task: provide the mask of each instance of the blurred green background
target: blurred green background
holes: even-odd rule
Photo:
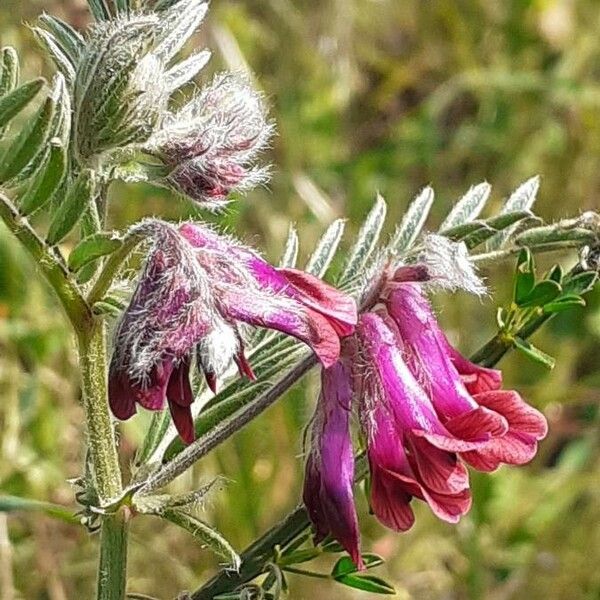
[[[298,225],[305,258],[326,224],[336,217],[348,215],[350,231],[355,231],[378,189],[390,203],[390,228],[422,185],[432,183],[438,194],[431,221],[433,227],[468,186],[485,179],[492,182],[495,206],[523,180],[537,172],[543,178],[537,211],[548,220],[600,207],[600,7],[599,0],[213,0],[209,16],[196,41],[215,50],[208,70],[249,68],[269,99],[278,130],[270,156],[275,169],[271,184],[248,195],[217,219],[274,258],[280,253],[290,220]],[[381,573],[398,587],[398,597],[428,600],[477,599],[600,599],[600,372],[600,294],[587,307],[561,316],[536,337],[536,344],[559,359],[551,374],[520,355],[504,359],[507,386],[516,387],[549,417],[551,431],[532,466],[485,475],[473,473],[474,508],[457,527],[440,523],[423,504],[416,505],[417,523],[409,533],[397,536],[377,525],[360,499],[364,545],[388,559]],[[0,488],[2,492],[71,505],[73,492],[66,480],[81,473],[83,425],[74,348],[63,317],[32,265],[4,230],[0,231]],[[177,489],[188,490],[218,473],[227,476],[227,487],[206,505],[206,516],[240,549],[298,503],[302,475],[301,436],[316,396],[314,376],[176,483]],[[93,597],[97,541],[81,531],[47,518],[26,514],[0,518],[0,599],[57,600]],[[134,519],[130,552],[130,590],[172,599],[179,590],[194,588],[214,570],[218,562],[184,533],[151,517]],[[493,295],[485,301],[449,296],[436,298],[443,323],[463,351],[472,352],[493,333],[495,304],[508,302],[511,264],[501,264],[485,273]],[[18,47],[26,74],[52,71],[43,62],[25,25],[45,9],[83,28],[88,18],[83,0],[1,0],[0,5],[0,42]],[[141,186],[113,189],[110,217],[115,228],[149,213],[179,218],[192,210],[165,191]],[[367,598],[367,594],[316,581],[293,577],[291,598]],[[122,446],[125,462],[131,459],[148,420],[142,415],[123,428]],[[567,266],[575,257],[560,257]]]

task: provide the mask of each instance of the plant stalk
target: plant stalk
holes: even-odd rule
[[[114,429],[109,411],[107,387],[107,349],[105,325],[100,319],[94,319],[91,326],[78,333],[79,357],[82,379],[82,393],[87,423],[88,443],[95,487],[101,507],[109,505],[121,496],[123,490]],[[127,553],[127,513],[120,509],[117,513],[103,515],[98,576],[97,600],[123,600],[125,596]]]

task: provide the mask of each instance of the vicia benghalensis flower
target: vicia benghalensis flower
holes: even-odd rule
[[[193,354],[210,387],[215,390],[217,377],[234,361],[242,374],[252,378],[252,370],[246,359],[238,325],[242,323],[275,329],[308,343],[326,368],[335,363],[340,353],[340,337],[352,334],[357,319],[355,303],[352,299],[316,278],[297,270],[274,268],[249,249],[198,224],[187,223],[178,228],[159,221],[148,221],[139,228],[153,239],[153,246],[129,306],[123,315],[115,336],[115,348],[110,368],[109,391],[111,408],[118,418],[126,419],[136,413],[136,402],[151,410],[162,410],[167,402],[175,424],[183,440],[189,443],[194,439],[191,405],[194,400],[189,379],[189,372]]]
[[[368,311],[360,316],[355,334],[344,342],[344,352],[338,364],[323,373],[323,388],[312,429],[304,491],[305,502],[316,531],[317,541],[329,532],[342,543],[360,568],[359,538],[354,527],[354,507],[349,488],[349,475],[354,463],[348,454],[351,441],[349,424],[350,402],[347,398],[353,394],[370,470],[370,501],[373,512],[383,524],[396,531],[408,530],[415,521],[411,503],[413,497],[425,501],[439,518],[455,523],[470,509],[471,501],[466,463],[481,471],[492,471],[502,464],[520,465],[530,461],[537,451],[537,443],[547,432],[546,420],[541,413],[525,403],[517,392],[501,390],[501,371],[480,367],[462,357],[447,341],[421,288],[430,280],[431,272],[426,265],[414,265],[385,274]],[[323,465],[335,455],[343,466],[336,482]],[[324,416],[336,415],[330,430],[322,424],[330,422]],[[342,363],[352,365],[351,369],[339,367]]]

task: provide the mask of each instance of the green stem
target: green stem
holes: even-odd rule
[[[93,322],[92,326],[79,333],[79,357],[82,376],[82,392],[87,424],[88,442],[96,491],[99,498],[100,506],[106,506],[121,496],[123,490],[114,429],[109,410],[107,388],[107,350],[105,325],[98,319]],[[114,514],[103,515],[98,578],[97,600],[121,600],[125,597],[127,546],[127,514],[122,510]]]
[[[29,253],[58,297],[69,319],[77,331],[91,320],[91,311],[66,267],[37,234],[31,226],[25,217],[21,216],[18,210],[7,196],[0,193],[0,217],[8,228],[15,236]]]
[[[125,599],[126,583],[128,519],[128,513],[123,509],[114,514],[104,516],[102,524],[100,557],[98,570],[97,593],[96,600],[121,600]]]
[[[109,289],[124,262],[137,245],[143,238],[137,231],[132,231],[123,238],[123,243],[118,250],[111,254],[99,275],[93,287],[88,296],[88,302],[91,307],[95,302],[100,301]]]

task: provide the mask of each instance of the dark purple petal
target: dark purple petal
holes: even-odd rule
[[[343,545],[359,569],[364,567],[360,553],[358,523],[354,502],[353,490],[354,474],[354,456],[349,428],[351,395],[349,368],[339,361],[330,368],[322,370],[322,388],[315,414],[311,438],[311,446],[307,462],[303,497],[316,532],[316,542],[321,540],[329,533]]]

